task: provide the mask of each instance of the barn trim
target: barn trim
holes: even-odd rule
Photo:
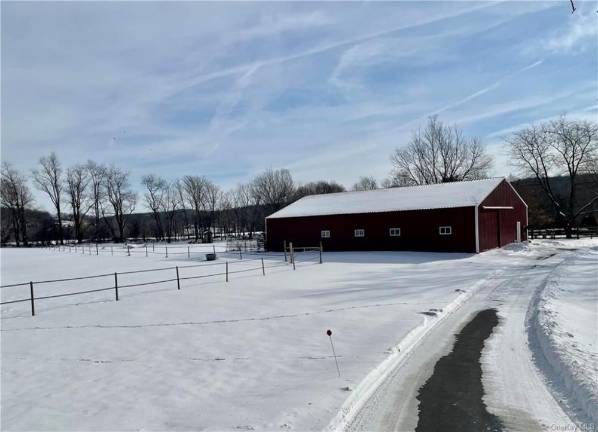
[[[476,253],[480,253],[480,249],[479,228],[479,205],[476,205],[475,208],[475,243]]]
[[[526,202],[525,202],[521,196],[517,191],[512,185],[509,181],[504,180],[509,186],[512,190],[517,196],[521,202],[525,205],[525,206],[527,210],[528,206]]]

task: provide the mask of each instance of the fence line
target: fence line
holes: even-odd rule
[[[553,239],[566,237],[566,230],[563,228],[543,228],[545,229],[528,228],[528,235],[529,239]],[[571,236],[578,239],[582,237],[589,237],[591,238],[598,237],[598,227],[571,227]]]
[[[234,274],[260,270],[265,277],[266,274],[265,269],[287,266],[287,262],[268,266],[264,264],[264,257],[234,261],[228,261],[182,266],[178,266],[139,270],[109,273],[97,275],[28,282],[0,286],[0,288],[5,288],[30,285],[30,293],[29,297],[14,300],[2,301],[0,305],[27,302],[31,302],[31,314],[35,317],[35,301],[49,299],[113,290],[115,291],[115,300],[119,301],[119,289],[133,287],[153,285],[177,281],[177,289],[181,290],[179,281],[219,276],[225,276],[225,281],[229,283],[229,275]],[[34,285],[90,279],[94,279],[114,276],[114,286],[81,291],[40,296],[34,296]],[[168,270],[176,270],[176,278],[164,279],[123,285],[119,285],[118,280],[118,275],[123,275],[154,272]],[[205,267],[210,267],[216,265],[225,265],[225,271],[201,275],[189,276],[180,277],[179,269]],[[229,270],[229,264],[247,262],[253,262],[255,261],[261,261],[259,266],[238,270]],[[295,270],[295,254],[293,251],[292,258],[293,270]],[[275,256],[282,258],[281,254]],[[320,253],[320,264],[322,263]]]
[[[189,246],[177,246],[187,248],[187,252],[169,252],[167,246],[163,252],[155,252],[147,250],[147,247],[141,250],[134,250],[138,248],[116,249],[116,254],[123,253],[119,256],[131,256],[131,254],[145,254],[146,258],[150,254],[159,255],[167,258],[176,255],[187,255],[187,259],[191,259],[191,253],[204,254],[205,252],[192,251]],[[218,252],[233,255],[238,254],[240,260],[248,261],[243,257],[248,255],[253,256],[279,258],[287,261],[286,252],[280,253],[270,253],[257,250],[244,251],[242,250]],[[48,246],[48,249],[53,250],[72,252],[74,249],[77,254],[76,246],[64,245]],[[307,252],[311,251],[316,252],[320,251],[321,247],[302,247],[295,248],[295,252]],[[115,252],[112,245],[108,251],[104,248],[98,249],[97,244],[95,250],[95,255],[102,253],[110,253],[113,257]],[[80,246],[84,255],[88,253],[93,256],[91,244],[85,250],[85,246]],[[213,246],[210,250],[216,250]],[[206,266],[211,264],[202,264]],[[210,253],[216,254],[214,251]]]
[[[146,258],[150,254],[163,256],[167,258],[170,256],[182,256],[186,255],[189,260],[192,254],[196,256],[205,254],[228,253],[232,254],[238,252],[241,258],[243,254],[260,254],[271,256],[277,255],[260,252],[258,248],[254,250],[248,249],[230,249],[226,248],[222,245],[197,245],[189,246],[180,245],[156,247],[152,244],[151,249],[147,244],[140,247],[135,247],[128,245],[122,248],[111,246],[110,247],[104,246],[100,247],[96,244],[88,243],[90,244],[60,245],[50,245],[46,247],[51,250],[65,251],[90,255],[110,254],[112,256],[130,256],[133,254],[145,254]],[[173,252],[173,249],[186,249],[186,251],[178,252]]]
[[[57,279],[52,280],[34,281],[32,282],[35,284],[49,283],[62,282],[78,280],[98,278],[104,277],[113,275],[110,273],[108,274],[104,274],[88,276]],[[8,285],[4,285],[0,286],[0,289],[9,288],[9,287],[25,285],[29,285],[31,282],[16,284]]]

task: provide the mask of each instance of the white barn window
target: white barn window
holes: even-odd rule
[[[439,234],[442,235],[452,235],[452,226],[440,226],[439,229]]]
[[[397,237],[401,235],[401,229],[399,228],[390,228],[389,231],[389,235],[392,237]]]
[[[322,230],[321,233],[321,238],[330,238],[330,230]]]
[[[365,230],[363,229],[355,229],[354,232],[354,237],[364,237],[365,235]]]

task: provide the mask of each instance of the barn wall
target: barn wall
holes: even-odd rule
[[[322,240],[324,250],[401,250],[436,251],[475,252],[475,207],[470,207],[459,208],[359,214],[337,215],[266,219],[267,246],[271,250],[282,250],[283,241],[292,242],[296,246],[317,246]],[[448,225],[452,226],[453,234],[448,236],[440,236],[438,227]],[[389,228],[401,228],[401,237],[389,237]],[[354,229],[365,229],[365,238],[354,238]],[[331,230],[331,238],[321,239],[321,230]]]
[[[526,240],[525,228],[528,224],[526,206],[513,189],[506,181],[502,181],[497,187],[479,206],[479,215],[480,251],[491,249],[497,247],[503,246],[516,240],[516,222],[521,221],[522,236],[522,240]],[[485,210],[482,206],[512,206],[513,210]]]

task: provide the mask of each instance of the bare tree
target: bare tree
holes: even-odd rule
[[[182,181],[186,199],[193,211],[193,223],[194,227],[195,241],[199,241],[200,235],[200,228],[203,229],[203,225],[201,217],[201,214],[205,200],[205,187],[207,180],[205,177],[197,176],[184,176]]]
[[[235,230],[238,235],[249,231],[249,235],[251,238],[255,227],[255,219],[254,215],[256,213],[254,197],[252,193],[252,188],[250,184],[239,184],[233,190],[231,196],[233,217],[235,221]]]
[[[257,205],[261,204],[267,207],[269,211],[277,211],[292,200],[295,190],[294,183],[290,172],[286,169],[277,170],[269,169],[256,177],[252,183],[252,193]]]
[[[126,224],[126,218],[134,211],[136,203],[136,194],[130,189],[129,173],[118,168],[114,167],[110,167],[106,173],[105,186],[107,199],[111,206],[113,211],[113,215],[118,229],[118,234],[117,241],[124,241],[126,238],[125,234]]]
[[[165,230],[168,243],[176,232],[175,226],[176,222],[176,214],[181,202],[178,188],[177,187],[178,182],[174,182],[166,185],[162,201],[162,211],[166,218],[166,226]]]
[[[185,190],[183,182],[179,178],[174,182],[174,186],[178,195],[178,202],[183,214],[183,221],[184,225],[183,230],[183,235],[185,235],[189,224],[187,212],[185,194]],[[189,238],[188,236],[187,234],[187,238]]]
[[[388,188],[401,187],[402,185],[400,181],[400,179],[393,175],[383,179],[380,184],[381,188],[388,189]]]
[[[215,214],[219,204],[219,200],[221,193],[220,187],[209,180],[206,179],[204,186],[204,193],[203,208],[207,215],[207,223],[208,235],[207,242],[212,242],[212,229],[214,222],[215,218]]]
[[[321,180],[322,181],[309,182],[301,186],[297,187],[294,199],[299,199],[305,196],[319,194],[325,194],[330,193],[343,192],[346,190],[345,187],[333,181],[329,182]]]
[[[26,178],[8,163],[4,162],[1,169],[0,184],[0,202],[2,206],[8,208],[10,211],[16,245],[19,246],[21,240],[26,247],[28,243],[26,211],[33,201],[32,195],[27,183]]]
[[[83,165],[78,165],[68,169],[65,184],[69,202],[72,210],[73,221],[76,239],[78,243],[81,243],[83,236],[83,219],[93,205],[93,201],[89,199],[88,190],[91,180],[87,167]]]
[[[578,217],[595,211],[592,206],[598,201],[598,190],[587,203],[577,203],[577,179],[580,174],[587,173],[593,173],[598,155],[598,124],[594,122],[569,120],[563,115],[560,119],[537,125],[532,125],[513,134],[507,139],[511,156],[511,162],[519,169],[522,174],[534,176],[551,203],[559,220],[564,226],[568,238]],[[569,182],[569,189],[566,196],[560,196],[553,188],[551,182],[551,176],[567,175]]]
[[[61,205],[61,199],[64,186],[62,176],[63,173],[61,164],[53,151],[49,156],[43,157],[39,159],[40,168],[33,171],[34,182],[39,189],[48,195],[56,211],[57,215],[58,229],[60,244],[64,244],[64,232],[62,224]]]
[[[142,183],[148,191],[144,195],[146,203],[151,210],[156,227],[156,235],[158,239],[163,239],[164,235],[161,212],[165,206],[164,200],[168,185],[166,180],[153,174],[142,177]]]
[[[231,231],[231,227],[235,227],[236,232],[236,228],[237,216],[234,210],[234,190],[223,192],[225,191],[220,191],[219,204],[219,217],[218,222],[222,232],[226,237]]]
[[[107,171],[107,168],[103,165],[98,164],[94,161],[88,160],[86,167],[90,181],[89,182],[90,193],[89,194],[94,215],[94,239],[97,241],[100,237],[100,222],[102,203],[105,198],[106,193],[104,185]]]
[[[425,128],[414,133],[410,141],[405,147],[397,148],[391,156],[393,167],[394,185],[417,185],[480,179],[488,176],[488,172],[492,165],[492,158],[486,154],[484,146],[478,138],[465,138],[462,131],[458,128],[445,125],[435,117],[431,117]]]
[[[353,185],[352,190],[355,191],[361,191],[374,190],[378,188],[378,185],[376,180],[374,177],[370,176],[369,177],[363,176]]]

